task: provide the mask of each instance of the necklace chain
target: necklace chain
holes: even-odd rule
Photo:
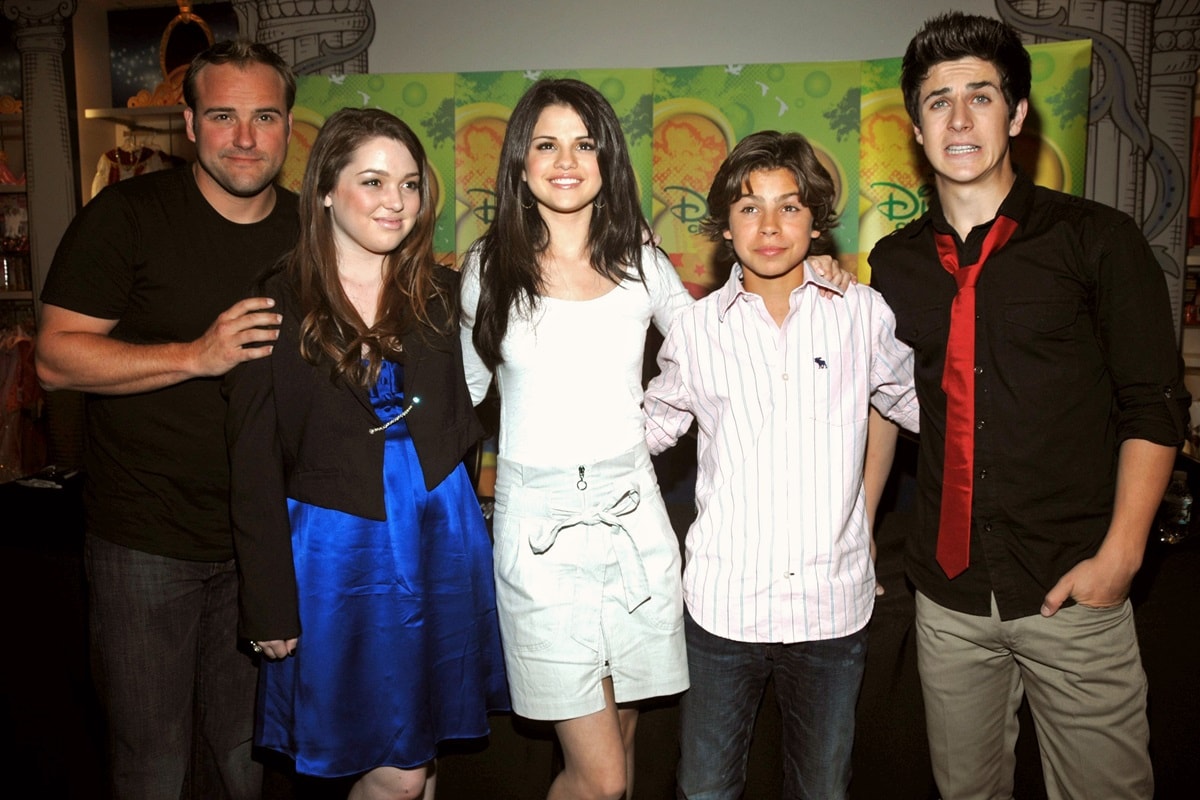
[[[386,430],[408,416],[411,411],[420,403],[420,398],[414,396],[411,402],[405,407],[403,411],[379,426],[373,427],[369,429],[369,434],[375,434]]]

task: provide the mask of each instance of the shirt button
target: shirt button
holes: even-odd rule
[[[983,374],[984,370],[985,369],[981,366],[976,366],[974,369],[974,374],[979,375]]]
[[[978,476],[980,480],[987,478],[987,470],[988,469],[984,468],[979,471]]]
[[[985,523],[983,526],[983,530],[990,533],[992,531],[992,527],[991,523]]]
[[[788,381],[789,379],[789,374],[787,373],[783,373],[782,376],[782,380],[784,381]]]
[[[977,430],[981,430],[983,429],[985,425],[985,421],[983,420],[978,420],[976,426]]]

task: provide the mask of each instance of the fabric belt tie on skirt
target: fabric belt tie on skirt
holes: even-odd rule
[[[551,527],[544,528],[529,536],[530,546],[534,553],[540,555],[548,551],[554,544],[561,531],[579,525],[607,525],[614,536],[612,544],[621,574],[625,597],[625,607],[631,613],[640,605],[650,599],[650,588],[641,554],[631,534],[619,518],[635,511],[640,504],[640,489],[633,487],[617,494],[604,497],[586,509],[572,513]]]

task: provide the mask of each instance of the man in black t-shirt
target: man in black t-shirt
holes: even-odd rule
[[[199,159],[192,167],[147,175],[108,187],[80,212],[61,240],[41,297],[44,305],[37,344],[37,372],[45,388],[87,392],[85,556],[95,678],[107,717],[113,790],[121,798],[179,798],[191,763],[206,765],[192,784],[204,797],[219,793],[202,782],[214,770],[230,798],[259,798],[262,768],[250,761],[256,669],[249,655],[236,647],[237,581],[229,519],[229,491],[221,376],[237,363],[270,355],[279,319],[267,298],[244,298],[254,278],[293,245],[298,234],[296,196],[273,184],[283,163],[290,133],[295,80],[287,64],[263,45],[225,41],[195,58],[185,79],[185,124]]]

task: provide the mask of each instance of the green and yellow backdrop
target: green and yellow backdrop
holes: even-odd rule
[[[303,76],[299,81],[293,137],[281,182],[297,190],[314,136],[329,113],[346,106],[383,108],[405,120],[422,138],[439,184],[439,217],[434,246],[444,263],[456,263],[491,221],[499,150],[510,111],[531,83],[542,77],[574,77],[595,86],[611,102],[622,124],[641,189],[644,212],[687,287],[699,297],[723,280],[712,245],[696,235],[711,180],[728,151],[745,135],[764,129],[801,132],[809,139],[836,182],[841,223],[834,233],[840,262],[869,283],[866,255],[880,237],[922,214],[931,186],[899,89],[900,59],[865,61],[707,66],[654,69],[616,69],[326,76]],[[1015,146],[1015,158],[1039,184],[1082,196],[1086,161],[1090,41],[1030,45],[1034,81],[1031,114]]]

